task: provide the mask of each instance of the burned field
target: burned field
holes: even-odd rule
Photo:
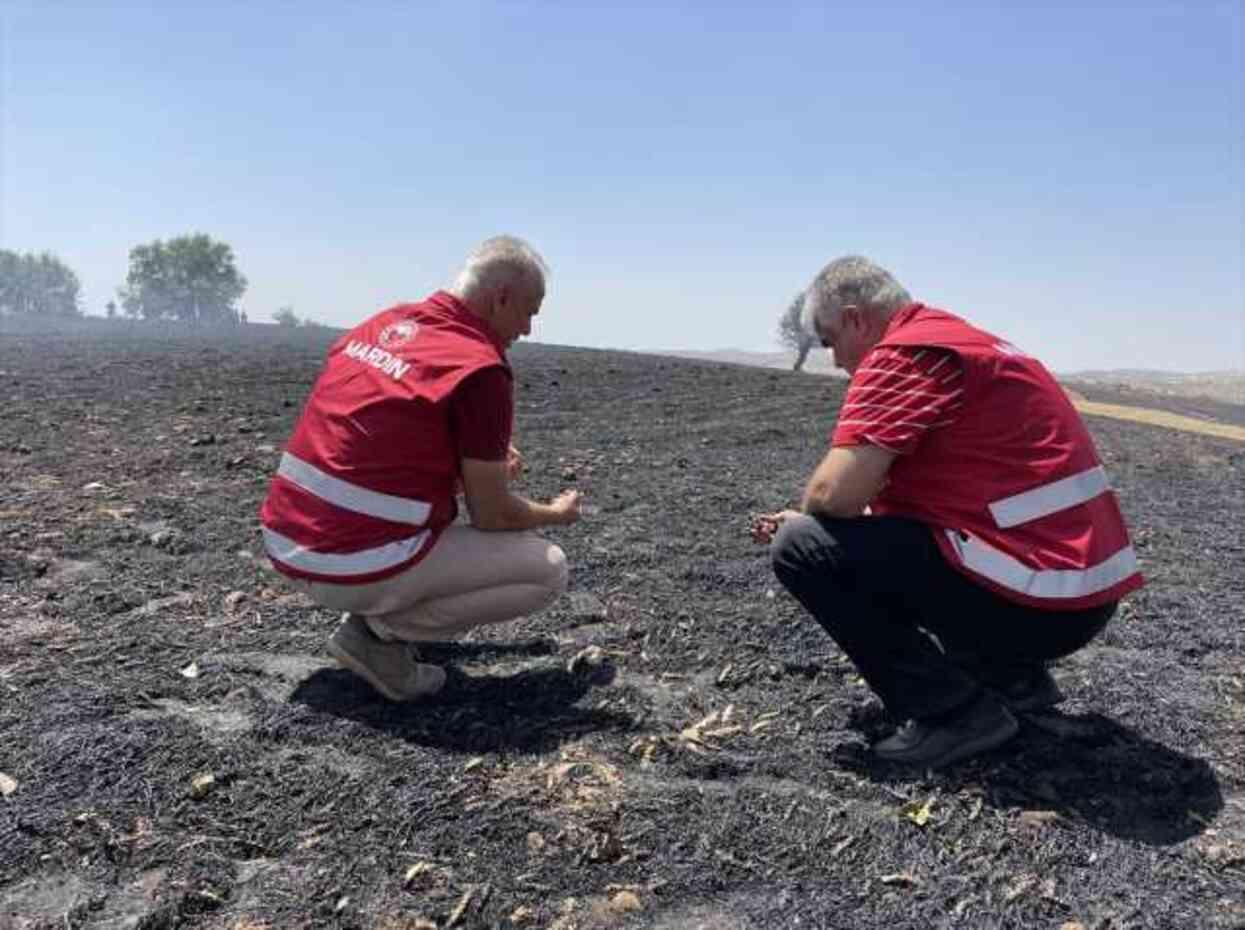
[[[572,592],[544,614],[428,650],[452,668],[445,694],[422,706],[389,705],[332,663],[323,649],[336,618],[287,588],[261,559],[255,509],[330,337],[251,326],[216,339],[118,326],[57,335],[0,333],[0,928],[496,928],[746,930],[793,927],[1245,928],[1245,543],[1245,445],[1100,418],[1089,421],[1132,526],[1148,579],[1097,643],[1054,670],[1071,699],[1058,712],[1025,719],[1020,737],[996,753],[933,775],[875,766],[864,749],[882,721],[851,666],[773,580],[765,553],[747,539],[747,515],[789,502],[822,452],[844,384],[836,379],[627,354],[535,346],[517,348],[518,444],[529,462],[524,491],[544,497],[570,485],[587,493],[586,519],[554,535],[572,560]]]

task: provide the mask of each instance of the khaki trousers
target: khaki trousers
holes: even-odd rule
[[[568,568],[565,555],[559,547],[533,532],[484,532],[462,523],[448,527],[429,553],[413,567],[397,575],[373,583],[346,585],[307,581],[299,582],[305,592],[322,606],[363,616],[373,631],[382,638],[409,641],[449,641],[472,627],[506,621],[538,611],[550,605],[567,588]]]

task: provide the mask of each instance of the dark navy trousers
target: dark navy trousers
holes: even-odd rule
[[[894,717],[922,719],[939,717],[975,699],[984,687],[1003,687],[1032,673],[1039,666],[1082,648],[1103,629],[1116,610],[1117,602],[1079,611],[1050,611],[1016,604],[975,583],[948,564],[935,543],[930,528],[918,521],[897,517],[830,518],[805,516],[786,521],[770,545],[774,572],[780,581],[840,646]]]

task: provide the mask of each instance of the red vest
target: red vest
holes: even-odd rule
[[[1144,584],[1125,523],[1088,431],[1062,389],[1040,362],[950,313],[916,304],[894,316],[879,346],[936,346],[956,353],[963,367],[963,404],[957,418],[946,427],[928,432],[913,455],[897,457],[888,474],[888,482],[872,506],[873,513],[909,516],[932,525],[941,552],[955,568],[1011,601],[1050,610],[1077,610],[1107,603]]]
[[[473,372],[496,365],[510,374],[503,348],[483,323],[453,296],[440,291],[422,303],[397,305],[376,315],[335,342],[284,453],[260,513],[266,550],[277,569],[292,577],[342,584],[370,582],[393,575],[420,561],[456,514],[454,489],[461,468],[451,433],[447,400],[456,386]]]

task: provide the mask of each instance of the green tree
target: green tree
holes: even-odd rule
[[[293,310],[292,306],[283,306],[271,315],[279,326],[293,327],[299,326],[301,322]]]
[[[0,250],[0,315],[15,314],[72,317],[81,315],[80,299],[81,285],[77,275],[55,255],[47,252],[37,255]]]
[[[235,305],[245,291],[248,282],[237,269],[231,247],[200,233],[134,247],[130,253],[130,266],[125,286],[117,290],[127,314],[148,319],[173,319],[194,323],[227,323],[237,319]]]
[[[817,342],[816,337],[803,326],[801,317],[804,305],[804,293],[796,296],[780,318],[778,328],[778,337],[780,344],[797,352],[793,367],[793,371],[800,371],[810,351]]]

